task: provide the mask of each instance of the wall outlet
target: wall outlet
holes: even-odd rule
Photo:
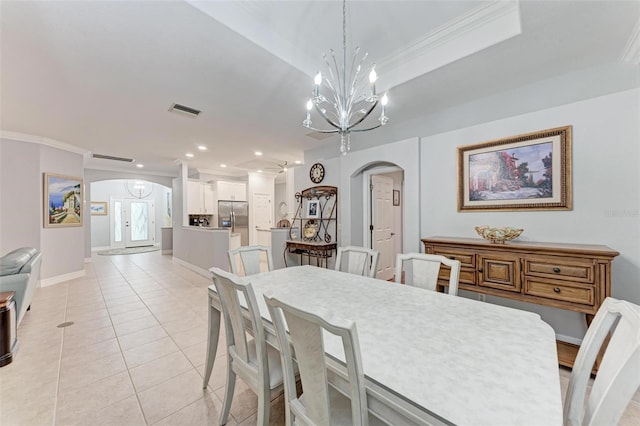
[[[477,297],[478,301],[485,302],[486,302],[486,295],[484,294],[478,294]]]

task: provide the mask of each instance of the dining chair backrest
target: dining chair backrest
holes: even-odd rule
[[[286,415],[286,424],[325,425],[334,424],[330,419],[337,415],[338,404],[333,405],[329,393],[326,358],[323,340],[323,330],[340,338],[342,342],[346,363],[349,386],[350,409],[351,415],[345,424],[360,425],[368,425],[368,414],[359,342],[355,322],[338,318],[329,311],[321,308],[314,309],[314,313],[308,312],[286,303],[270,294],[264,294],[279,343],[284,372]],[[297,397],[292,353],[289,343],[289,336],[294,351],[302,385],[303,399]]]
[[[395,282],[400,283],[403,277],[403,270],[405,284],[429,290],[436,291],[440,269],[441,265],[449,266],[450,270],[449,282],[447,293],[451,295],[457,295],[461,263],[457,260],[452,260],[440,255],[416,253],[409,253],[407,254],[398,254],[396,262]]]
[[[338,248],[336,257],[335,270],[375,278],[377,270],[379,252],[374,250],[363,247],[349,246]]]
[[[224,320],[227,343],[228,370],[227,375],[227,383],[221,416],[220,424],[225,424],[228,416],[234,392],[236,373],[259,395],[259,416],[263,421],[259,424],[268,424],[269,415],[270,391],[278,385],[282,385],[280,366],[276,359],[277,374],[280,378],[280,382],[275,384],[272,378],[274,371],[270,371],[267,347],[264,332],[262,319],[251,283],[242,278],[214,267],[209,270],[212,276],[215,287],[220,299]],[[241,300],[245,302],[248,315],[248,324],[244,314],[245,310],[241,304]]]
[[[613,425],[617,424],[631,399],[640,386],[640,306],[624,301],[608,297],[602,304],[587,331],[578,352],[570,378],[565,398],[564,411],[564,424],[573,426],[582,425]],[[607,337],[610,338],[585,406],[585,397],[593,365]]]
[[[244,246],[234,249],[228,251],[230,269],[233,274],[239,275],[240,272],[238,266],[237,257],[239,257],[245,276],[252,275],[259,273],[273,270],[273,261],[270,247],[257,245],[251,246]],[[266,262],[267,269],[263,271],[261,266]]]

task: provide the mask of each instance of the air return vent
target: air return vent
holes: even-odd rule
[[[109,160],[125,162],[131,163],[135,160],[131,158],[126,158],[113,156],[93,153],[92,156],[94,158]]]
[[[175,112],[184,114],[193,118],[196,118],[201,112],[200,110],[179,104],[175,103],[174,102],[169,109],[170,112]]]

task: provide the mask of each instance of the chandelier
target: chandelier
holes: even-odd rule
[[[151,195],[153,191],[153,186],[151,185],[147,186],[146,182],[139,180],[134,181],[128,181],[125,183],[125,187],[129,194],[135,197],[140,199],[145,198]]]
[[[343,27],[343,43],[342,62],[340,67],[334,49],[329,50],[332,62],[323,54],[324,59],[327,66],[327,73],[318,72],[314,78],[313,95],[306,105],[306,118],[303,122],[303,126],[314,131],[322,133],[338,133],[341,137],[341,143],[340,150],[343,156],[350,151],[350,133],[368,131],[387,124],[388,118],[385,114],[385,107],[388,101],[386,93],[380,99],[376,92],[375,84],[377,77],[374,63],[370,70],[367,83],[361,73],[364,63],[368,56],[368,52],[360,57],[360,48],[356,47],[350,68],[347,70],[346,26],[346,0],[343,0]],[[313,109],[329,124],[329,129],[320,129],[312,126],[311,115]],[[381,105],[379,118],[376,123],[369,119],[369,124],[363,123],[371,114],[379,104]]]

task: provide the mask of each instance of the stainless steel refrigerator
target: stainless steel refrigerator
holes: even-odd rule
[[[245,246],[249,244],[248,210],[248,203],[243,201],[218,201],[218,209],[219,227],[231,228],[231,233],[239,233],[241,237],[241,245]]]

